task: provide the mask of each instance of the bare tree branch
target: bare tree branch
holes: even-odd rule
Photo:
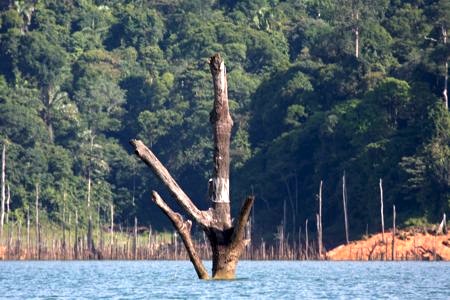
[[[180,206],[184,209],[186,213],[204,228],[210,227],[211,218],[209,211],[200,211],[192,201],[180,187],[167,170],[148,147],[147,148],[142,141],[133,139],[129,142],[134,148],[137,156],[141,158],[152,170],[153,172],[169,190]]]
[[[254,196],[248,196],[245,201],[242,207],[239,215],[236,221],[234,228],[233,234],[231,240],[231,246],[230,246],[232,249],[236,247],[242,241],[243,241],[245,230],[246,225],[248,221],[254,202],[255,199]]]
[[[184,221],[182,216],[178,213],[175,213],[160,196],[156,191],[152,191],[152,199],[155,204],[167,215],[176,229],[180,235],[187,250],[190,259],[193,264],[199,278],[202,279],[209,279],[209,275],[195,249],[191,236],[190,232],[192,224],[190,220]]]

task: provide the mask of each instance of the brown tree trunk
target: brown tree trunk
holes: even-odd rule
[[[229,113],[226,70],[224,63],[220,55],[216,53],[209,62],[214,88],[214,105],[210,115],[210,121],[213,127],[214,146],[213,161],[213,171],[209,186],[210,191],[211,208],[206,211],[200,211],[192,201],[184,192],[152,152],[140,140],[131,140],[130,142],[133,146],[137,155],[151,168],[153,172],[169,190],[174,198],[187,214],[191,218],[200,225],[208,237],[212,252],[212,278],[217,279],[227,279],[234,278],[237,262],[248,241],[244,238],[245,228],[255,197],[248,197],[245,202],[238,217],[233,225],[231,219],[229,189],[229,174],[230,156],[229,152],[231,132],[233,122]],[[207,279],[208,275],[195,249],[190,234],[191,220],[185,221],[181,215],[174,212],[157,193],[153,191],[153,200],[169,218],[180,235],[187,250],[190,259],[193,264],[199,278]]]

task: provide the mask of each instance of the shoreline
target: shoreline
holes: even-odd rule
[[[411,230],[400,230],[395,236],[393,249],[392,236],[392,232],[386,232],[384,235],[384,241],[381,233],[374,234],[364,239],[353,241],[346,245],[344,244],[338,246],[326,253],[325,259],[333,261],[368,261],[372,260],[383,261],[450,261],[450,233],[439,235],[419,232],[415,232]]]

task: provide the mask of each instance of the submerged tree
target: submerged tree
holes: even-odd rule
[[[229,182],[230,149],[230,139],[233,122],[229,112],[226,70],[223,60],[219,54],[215,54],[209,61],[214,87],[214,105],[210,115],[210,121],[212,125],[214,138],[213,171],[213,177],[209,183],[211,206],[207,211],[200,211],[193,202],[185,193],[153,153],[139,140],[131,140],[130,143],[134,146],[136,154],[151,168],[153,172],[164,184],[178,203],[193,220],[199,224],[208,237],[212,250],[212,279],[231,279],[235,277],[235,272],[238,260],[249,240],[244,238],[245,229],[255,197],[249,197],[245,200],[238,217],[232,222],[230,211]],[[209,279],[208,274],[194,247],[190,232],[192,222],[183,218],[180,214],[173,211],[156,191],[152,191],[152,199],[169,218],[181,237],[188,252],[190,258],[200,279]]]

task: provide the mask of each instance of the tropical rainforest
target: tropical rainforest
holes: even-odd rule
[[[220,52],[227,66],[230,106],[234,123],[231,148],[231,180],[232,208],[236,212],[247,195],[254,195],[256,200],[252,217],[255,238],[274,238],[281,225],[288,239],[296,237],[307,219],[314,225],[318,206],[319,183],[323,181],[323,234],[326,245],[344,241],[343,180],[345,176],[350,238],[354,240],[366,232],[380,231],[380,186],[383,190],[386,220],[391,219],[391,205],[396,205],[398,223],[405,225],[437,223],[450,208],[450,118],[447,92],[450,45],[447,41],[450,18],[450,0],[148,0],[23,0],[15,1],[1,0],[0,5],[0,143],[6,154],[6,188],[11,198],[10,219],[23,220],[34,204],[37,192],[40,198],[40,218],[50,222],[63,222],[63,212],[79,215],[81,223],[86,225],[91,210],[105,222],[109,221],[109,206],[114,205],[116,222],[130,226],[136,216],[141,224],[162,230],[171,226],[150,199],[151,190],[165,191],[148,168],[134,156],[128,141],[134,137],[143,140],[166,166],[182,187],[200,207],[208,207],[208,183],[212,170],[212,133],[208,115],[212,109],[213,89],[207,58]]]

